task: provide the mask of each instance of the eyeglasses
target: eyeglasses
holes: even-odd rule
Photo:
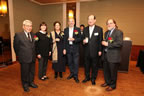
[[[115,23],[108,23],[105,25],[110,25]]]

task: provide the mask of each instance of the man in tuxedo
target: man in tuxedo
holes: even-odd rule
[[[96,21],[96,17],[93,15],[89,15],[88,18],[88,26],[85,28],[83,34],[84,32],[83,36],[84,34],[83,38],[84,36],[83,40],[84,38],[83,42],[85,49],[84,48],[85,52],[85,79],[81,82],[85,83],[91,79],[92,85],[95,85],[96,84],[95,81],[97,77],[98,71],[98,66],[99,56],[101,56],[102,52],[102,47],[101,43],[103,39],[103,29],[100,27],[96,25],[95,26]],[[90,78],[90,69],[92,66],[92,73]]]
[[[108,31],[105,32],[105,41],[102,41],[102,44],[104,47],[102,58],[103,62],[104,74],[105,83],[100,86],[104,87],[108,87],[106,89],[106,91],[111,91],[116,88],[117,74],[118,66],[121,60],[121,54],[120,56],[121,50],[121,48],[123,44],[123,32],[118,29],[117,28],[116,21],[112,19],[108,19],[106,23],[107,25]]]
[[[74,78],[75,82],[78,83],[79,83],[78,75],[79,59],[79,45],[82,39],[81,40],[81,36],[80,29],[74,26],[75,22],[74,19],[69,19],[69,22],[68,20],[69,27],[65,28],[64,31],[64,49],[63,53],[67,55],[68,60],[68,64],[70,71],[70,75],[66,78],[69,79]]]
[[[29,92],[29,90],[30,92],[29,87],[35,88],[39,87],[35,84],[34,83],[35,64],[35,57],[36,59],[35,50],[34,38],[34,34],[30,31],[32,31],[32,22],[30,20],[27,20],[23,21],[23,30],[24,30],[23,32],[19,32],[15,34],[14,39],[14,48],[16,55],[18,58],[18,60],[21,66],[21,75],[22,85],[24,89],[25,92]]]

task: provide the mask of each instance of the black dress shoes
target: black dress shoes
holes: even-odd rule
[[[63,78],[62,72],[59,72],[59,77],[62,78]]]
[[[29,86],[33,88],[38,88],[38,86],[36,84],[32,83],[30,83]]]
[[[79,79],[75,77],[74,78],[75,82],[78,83],[79,83]]]
[[[55,72],[55,77],[53,78],[57,79],[58,75],[58,72]]]
[[[107,90],[105,91],[112,91],[116,88],[109,87],[105,89]]]
[[[90,78],[86,78],[81,82],[84,83],[85,83],[90,80]]]
[[[92,84],[92,85],[96,85],[95,80],[91,80]]]
[[[23,87],[25,92],[29,92],[31,90],[27,87]]]
[[[71,73],[67,78],[68,80],[74,77]]]
[[[101,87],[107,87],[109,85],[106,83],[102,84],[101,83]]]

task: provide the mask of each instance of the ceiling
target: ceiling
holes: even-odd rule
[[[92,0],[29,0],[31,1],[38,4],[43,5],[54,4],[65,3],[69,3],[79,1],[94,1]]]

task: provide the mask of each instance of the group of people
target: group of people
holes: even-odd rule
[[[77,84],[79,81],[78,75],[80,51],[79,47],[81,44],[84,48],[84,56],[83,60],[85,72],[85,77],[82,83],[87,83],[85,82],[91,81],[92,85],[96,84],[95,80],[97,79],[99,60],[101,56],[103,63],[104,75],[105,83],[100,86],[105,87],[107,87],[105,91],[111,91],[115,89],[116,88],[117,74],[118,66],[120,62],[121,58],[120,53],[123,41],[123,32],[118,29],[116,22],[114,19],[107,19],[106,24],[108,29],[105,33],[103,39],[103,29],[95,24],[96,22],[96,17],[93,15],[89,15],[88,18],[88,26],[84,28],[84,25],[80,25],[81,29],[75,26],[75,20],[72,18],[68,20],[68,27],[64,29],[64,33],[61,29],[61,24],[59,21],[55,21],[53,25],[55,29],[51,32],[47,32],[47,25],[44,21],[40,25],[39,30],[36,34],[32,33],[32,22],[29,20],[24,20],[23,23],[23,32],[19,32],[15,34],[14,41],[14,49],[19,62],[21,66],[21,75],[22,85],[24,89],[25,92],[30,92],[29,87],[35,88],[39,87],[34,83],[35,63],[35,59],[38,58],[39,66],[39,71],[38,76],[40,80],[45,80],[49,78],[46,75],[47,67],[48,63],[48,59],[52,59],[52,67],[54,70],[55,74],[54,78],[58,78],[58,75],[61,79],[63,76],[63,72],[65,72],[65,66],[67,62],[70,70],[70,74],[67,78],[68,80],[73,78]]]

